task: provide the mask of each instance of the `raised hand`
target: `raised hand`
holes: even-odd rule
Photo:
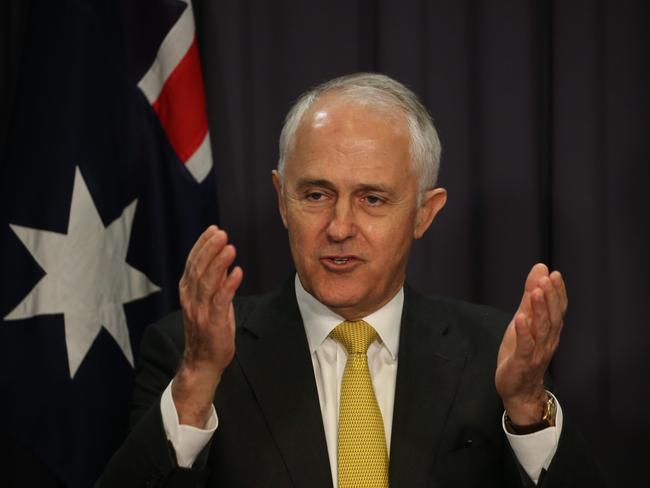
[[[558,345],[568,302],[565,285],[561,274],[557,271],[550,272],[544,264],[536,264],[531,270],[526,280],[524,293],[519,307],[505,333],[499,350],[495,380],[497,390],[502,400],[508,416],[515,425],[525,426],[541,422],[547,396],[543,383],[545,373]]]
[[[228,274],[228,269],[233,262],[236,254],[234,246],[227,243],[227,234],[215,226],[210,226],[199,238],[190,252],[179,286],[180,303],[183,315],[185,346],[181,364],[172,384],[172,395],[179,417],[180,423],[203,428],[208,420],[214,396],[224,370],[233,358],[235,350],[235,320],[232,302],[234,295],[242,280],[243,274],[241,268],[236,267]]]

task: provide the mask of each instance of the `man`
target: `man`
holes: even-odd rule
[[[405,270],[412,242],[423,235],[446,202],[446,190],[435,187],[441,148],[429,115],[412,92],[394,80],[378,74],[357,74],[333,80],[305,94],[290,111],[281,134],[279,166],[272,176],[297,273],[295,280],[265,297],[233,298],[244,274],[238,266],[231,269],[236,252],[223,229],[208,228],[192,249],[179,287],[182,312],[169,317],[146,332],[134,399],[133,430],[104,473],[101,486],[247,486],[298,487],[406,486],[527,486],[541,481],[546,486],[582,486],[592,482],[590,463],[554,397],[543,386],[544,375],[558,343],[568,300],[561,275],[538,263],[529,273],[519,309],[511,320],[495,310],[446,299],[427,299],[405,285]]]

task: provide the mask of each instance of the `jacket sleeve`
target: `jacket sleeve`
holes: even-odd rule
[[[106,488],[202,486],[207,475],[206,462],[209,445],[201,452],[192,469],[178,468],[174,451],[165,434],[160,407],[160,396],[175,374],[182,352],[182,327],[180,327],[180,314],[176,313],[147,328],[143,336],[141,350],[131,408],[131,430],[121,447],[114,454],[97,484],[95,488]]]

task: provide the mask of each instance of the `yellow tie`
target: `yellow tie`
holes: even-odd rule
[[[378,334],[368,323],[361,321],[346,321],[340,324],[329,335],[342,344],[348,351],[348,357],[342,380],[340,399],[338,429],[338,488],[385,488],[389,487],[388,468],[388,459],[383,420],[375,395],[368,367],[367,350],[370,344]]]

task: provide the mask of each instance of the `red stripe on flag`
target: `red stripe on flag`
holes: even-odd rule
[[[158,98],[154,103],[153,107],[174,150],[184,164],[198,148],[204,139],[208,129],[207,117],[205,105],[205,96],[196,38],[194,38],[190,47],[183,58],[168,77]]]

